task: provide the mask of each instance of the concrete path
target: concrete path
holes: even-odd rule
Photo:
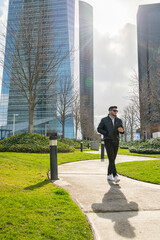
[[[148,240],[160,240],[160,186],[158,185],[141,182],[126,177],[120,176],[121,180],[119,184],[115,184],[106,180],[107,169],[108,161],[101,162],[101,160],[90,160],[88,161],[84,161],[65,164],[59,166],[59,176],[60,180],[54,181],[55,185],[62,187],[68,191],[73,199],[79,206],[88,219],[94,233],[95,239],[100,240],[120,240],[125,239]],[[152,158],[129,156],[125,156],[119,155],[117,158],[117,162],[141,160],[148,160]]]

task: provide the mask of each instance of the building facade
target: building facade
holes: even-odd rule
[[[152,133],[156,132],[160,132],[160,115],[158,109],[158,104],[160,107],[160,83],[159,79],[160,73],[160,27],[159,29],[160,23],[160,4],[151,4],[149,5],[140,5],[137,16],[137,25],[138,47],[138,60],[139,82],[140,104],[141,126],[143,136],[143,132],[148,137],[152,137]]]
[[[79,45],[80,53],[79,51],[80,77],[80,104],[81,122],[82,134],[84,138],[89,138],[90,133],[93,131],[94,121],[94,87],[93,82],[94,84],[93,67],[93,7],[89,4],[87,2],[79,0]]]
[[[42,26],[44,33],[50,28],[48,40],[48,44],[55,49],[61,49],[61,53],[69,52],[74,49],[74,29],[75,7],[75,0],[35,0],[31,1],[27,0],[9,0],[8,21],[8,26],[13,23],[20,21],[22,12],[27,11],[27,8],[31,8],[32,16],[35,20],[35,30],[38,26],[38,22],[36,22],[42,12],[43,18]],[[0,121],[2,126],[7,125],[7,128],[12,130],[13,126],[13,119],[15,116],[15,133],[28,131],[29,115],[27,100],[20,92],[17,88],[13,86],[11,79],[15,76],[16,72],[15,63],[11,62],[12,70],[9,74],[4,67],[1,95],[1,104],[0,109],[1,113],[1,117]],[[57,87],[57,83],[55,83],[44,92],[41,93],[38,98],[39,102],[36,106],[34,112],[34,131],[45,135],[48,130],[56,130],[60,135],[62,132],[62,127],[58,120],[59,117],[57,113],[57,99],[56,94],[53,94]],[[74,74],[74,65],[70,54],[68,54],[62,64],[57,68],[56,77],[63,80],[66,76],[71,82]],[[65,137],[74,138],[74,121],[71,116],[70,119],[66,124]],[[9,49],[13,42],[10,42],[10,34],[8,30],[7,34],[6,49],[4,63],[6,65],[9,54]],[[43,85],[47,85],[53,76],[53,72],[51,72],[42,77],[40,84]],[[28,62],[27,56],[24,49],[22,49],[22,63],[27,70]],[[22,44],[22,35],[20,32],[20,28],[17,24],[16,34],[18,35],[20,44]],[[47,65],[51,60],[52,50],[45,59],[44,65]],[[34,53],[31,57],[34,63],[35,58]],[[4,82],[10,84],[9,89]],[[26,69],[26,74],[30,74],[27,71]],[[41,69],[42,73],[45,69]],[[25,79],[21,80],[25,82]]]

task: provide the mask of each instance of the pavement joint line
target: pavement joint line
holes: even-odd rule
[[[93,239],[97,240],[101,240],[100,236],[93,222],[91,224],[91,222],[87,214],[92,213],[91,211],[84,211],[84,205],[76,198],[75,198],[75,202],[77,202],[77,204],[82,212],[85,216],[88,223],[92,232],[93,238]],[[74,198],[74,197],[72,198],[73,200]]]
[[[82,211],[84,209],[84,205],[76,198],[75,200],[81,209]]]
[[[96,227],[95,226],[94,222],[90,219],[89,218],[86,214],[86,216],[89,222],[89,224],[93,233],[93,240],[101,240],[100,234],[99,233]]]

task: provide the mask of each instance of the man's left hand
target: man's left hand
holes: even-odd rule
[[[119,127],[118,130],[120,133],[123,133],[124,131],[122,127]]]

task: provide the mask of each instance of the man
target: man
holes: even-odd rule
[[[109,108],[109,112],[108,116],[102,119],[97,129],[98,132],[104,135],[104,140],[105,146],[109,160],[108,173],[107,179],[111,181],[115,181],[117,184],[120,180],[118,177],[115,165],[115,160],[117,155],[119,143],[119,133],[123,134],[124,132],[124,131],[121,119],[117,118],[117,112],[118,114],[117,106],[112,106],[110,107]]]

